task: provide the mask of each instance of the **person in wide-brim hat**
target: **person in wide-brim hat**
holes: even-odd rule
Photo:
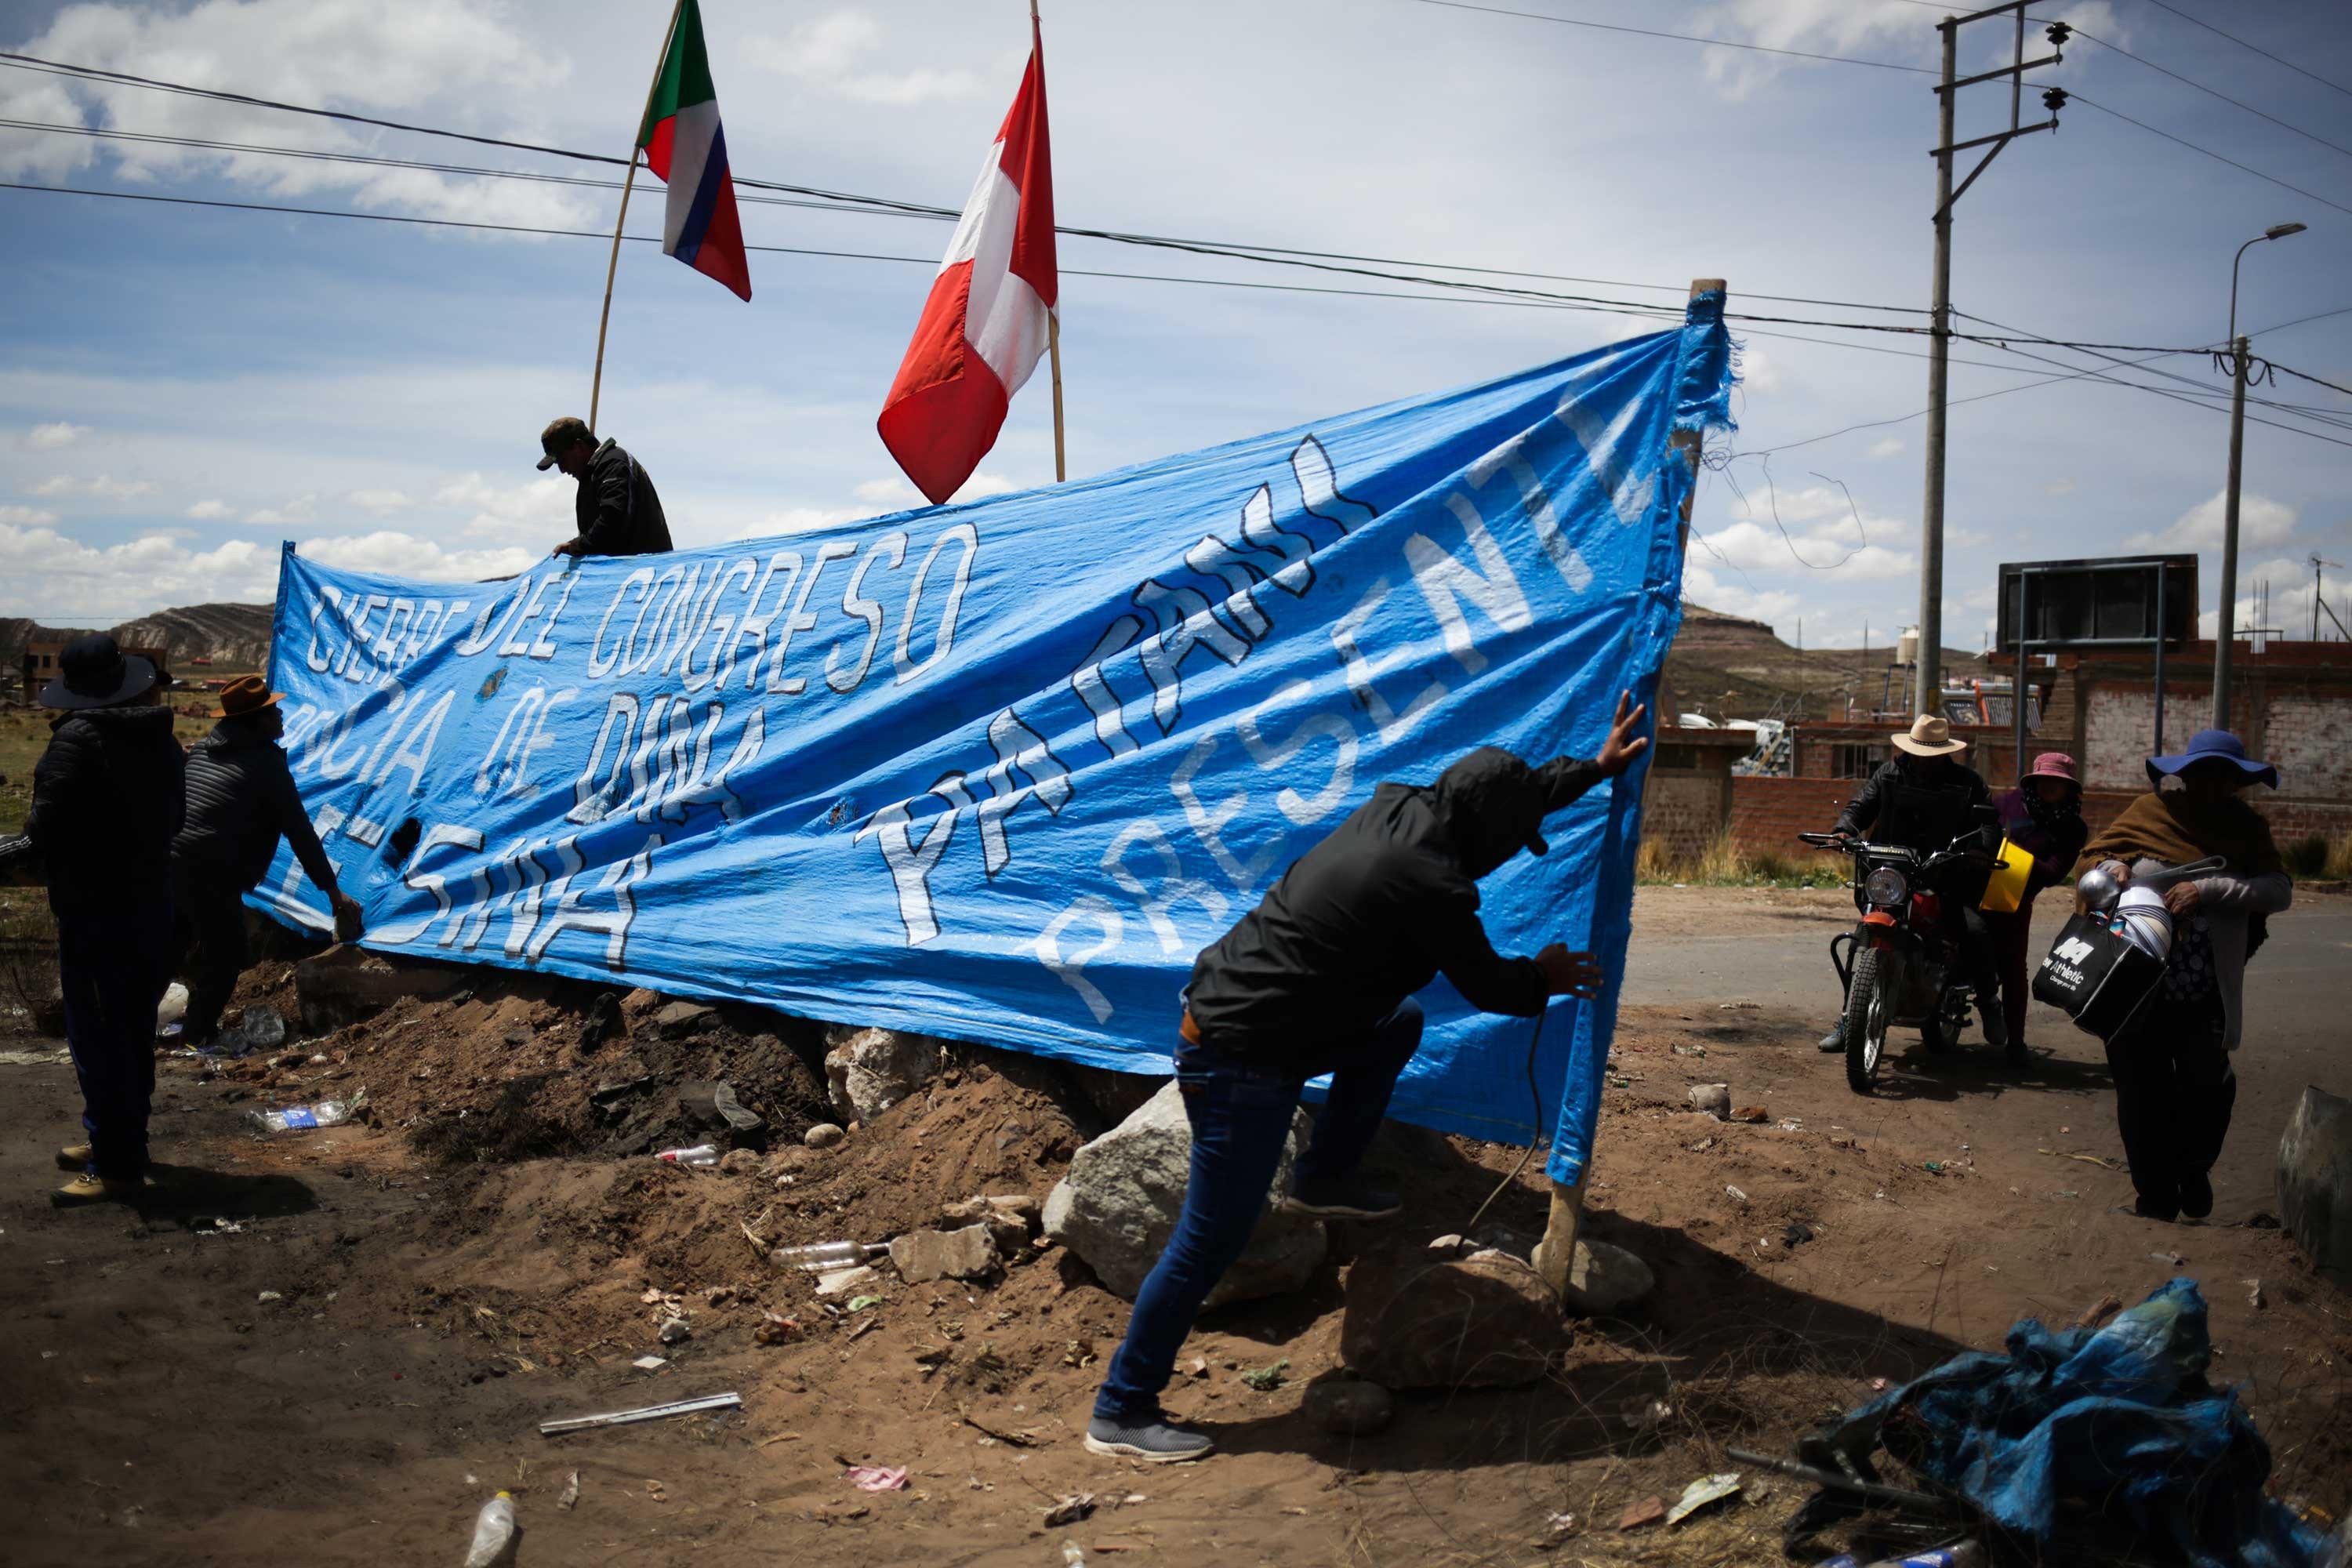
[[[341,941],[360,936],[364,920],[359,905],[341,891],[278,741],[284,731],[280,698],[260,675],[247,675],[224,688],[215,730],[193,748],[186,762],[186,819],[172,847],[176,934],[175,969],[184,966],[190,991],[182,1036],[185,1044],[201,1048],[213,1040],[247,958],[243,899],[267,873],[282,837],[311,880],[328,899]]]
[[[1952,737],[1948,721],[1940,715],[1921,715],[1914,721],[1907,732],[1890,736],[1890,742],[1897,749],[1916,757],[1938,757],[1955,755],[1967,750],[1969,742]]]
[[[44,687],[38,696],[38,705],[56,710],[77,710],[110,708],[129,704],[151,691],[158,684],[155,666],[144,657],[124,655],[113,637],[95,632],[68,642],[59,655],[60,673]]]

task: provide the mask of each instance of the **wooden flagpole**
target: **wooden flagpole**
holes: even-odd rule
[[[1057,262],[1056,303],[1048,315],[1050,373],[1052,394],[1056,482],[1066,480],[1066,465],[1062,362],[1058,331],[1058,266]],[[1043,63],[1042,31],[1038,10],[1038,0],[1030,0],[1033,26],[1033,47],[1037,56],[1043,89]]]
[[[609,323],[610,307],[627,207],[642,148],[633,140],[631,160],[624,185],[608,265],[601,311],[588,425],[592,434],[596,430],[601,392],[601,375]],[[649,112],[678,24],[685,0],[674,0],[673,9],[638,124],[642,132],[645,117]]]

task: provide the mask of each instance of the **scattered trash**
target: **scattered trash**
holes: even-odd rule
[[[1726,1194],[1737,1202],[1745,1205],[1749,1201],[1748,1195],[1741,1189],[1735,1185],[1727,1185],[1725,1189]]]
[[[248,1113],[265,1132],[278,1133],[291,1131],[333,1127],[347,1123],[366,1104],[366,1090],[362,1089],[349,1100],[331,1100],[310,1106],[298,1106],[274,1110],[258,1110]]]
[[[1730,1113],[1728,1120],[1737,1122],[1749,1124],[1761,1124],[1770,1120],[1769,1111],[1763,1106],[1750,1106],[1738,1109]]]
[[[1705,1047],[1696,1045],[1686,1045],[1680,1043],[1673,1043],[1670,1047],[1672,1054],[1685,1057],[1704,1058],[1707,1054]]]
[[[715,1144],[706,1143],[690,1147],[671,1149],[657,1152],[654,1157],[658,1160],[697,1168],[713,1168],[720,1163],[721,1153]]]
[[[885,1298],[876,1295],[867,1294],[855,1297],[846,1303],[844,1309],[845,1313],[855,1313],[883,1303]]]
[[[2253,1310],[2260,1310],[2265,1308],[2266,1300],[2260,1280],[2256,1279],[2249,1279],[2242,1281],[2249,1289],[2248,1304]]]
[[[1654,1495],[1628,1506],[1621,1517],[1618,1528],[1621,1531],[1627,1531],[1664,1521],[1666,1516],[1666,1506],[1662,1496]]]
[[[847,1467],[844,1478],[859,1489],[871,1492],[906,1489],[910,1482],[908,1469],[902,1467],[880,1467],[858,1465]]]
[[[667,1364],[666,1358],[649,1353],[635,1359],[631,1364],[638,1370],[649,1372],[656,1371]]]
[[[1929,1173],[1939,1174],[1945,1173],[1948,1168],[1945,1163],[1934,1161],[1927,1161],[1922,1163],[1922,1168]]]
[[[1720,1120],[1727,1120],[1730,1114],[1730,1091],[1727,1084],[1692,1085],[1688,1092],[1689,1102],[1695,1110]]]
[[[802,1326],[795,1319],[766,1310],[761,1322],[754,1330],[754,1342],[761,1345],[772,1345],[787,1342],[802,1336]]]
[[[1788,1118],[1780,1121],[1778,1125],[1781,1131],[1794,1132],[1801,1131],[1801,1120],[1795,1118]]]
[[[1677,1524],[1696,1512],[1739,1493],[1742,1485],[1741,1477],[1736,1473],[1722,1473],[1701,1478],[1688,1484],[1681,1497],[1665,1516],[1668,1525]]]
[[[1760,1010],[1762,1005],[1759,1002],[1751,1000],[1738,1000],[1718,1005],[1718,1010],[1724,1011],[1745,1010]]]
[[[1703,1152],[1713,1146],[1716,1140],[1710,1136],[1703,1139],[1688,1146],[1690,1151],[1694,1152]]]
[[[1078,1493],[1065,1496],[1045,1512],[1042,1523],[1045,1528],[1057,1528],[1081,1521],[1092,1515],[1096,1510],[1096,1496],[1091,1493]]]
[[[1791,1220],[1785,1226],[1781,1239],[1784,1245],[1791,1248],[1815,1239],[1816,1233],[1811,1226],[1802,1220]]]
[[[2123,1303],[2119,1298],[2109,1293],[2088,1306],[2078,1315],[2074,1326],[2079,1329],[2093,1329],[2102,1324],[2110,1317],[2122,1309]]]
[[[666,1345],[674,1345],[688,1340],[692,1337],[692,1331],[687,1320],[682,1317],[671,1317],[665,1320],[658,1328],[657,1336],[660,1342]]]
[[[2068,1190],[2055,1192],[2052,1194],[2053,1198],[2063,1200],[2078,1200],[2080,1196],[2080,1192]]]
[[[1063,1545],[1063,1555],[1064,1568],[1087,1568],[1086,1560],[1083,1551],[1075,1543],[1066,1542]]]
[[[2188,1260],[2178,1252],[2167,1250],[2158,1250],[2148,1253],[2150,1259],[2163,1265],[2177,1268],[2185,1264]]]
[[[542,1422],[539,1426],[542,1436],[554,1436],[582,1430],[670,1418],[692,1414],[740,1407],[740,1394],[733,1392],[630,1410]]]
[[[1621,1418],[1628,1428],[1639,1434],[1646,1434],[1655,1430],[1673,1415],[1672,1407],[1664,1401],[1647,1397],[1638,1397],[1625,1403],[1621,1408]]]
[[[159,1029],[179,1023],[184,1018],[189,1001],[189,991],[184,984],[173,982],[167,988],[158,1008],[157,1018]]]
[[[1971,1540],[1955,1542],[1897,1558],[1876,1559],[1867,1563],[1850,1553],[1841,1553],[1820,1563],[1817,1568],[1979,1568],[1986,1560],[1981,1543]]]
[[[580,1472],[576,1469],[572,1472],[565,1487],[556,1500],[557,1509],[567,1511],[575,1508],[579,1499],[581,1488]]]
[[[2270,1453],[2234,1390],[2212,1385],[2207,1306],[2194,1280],[2177,1277],[2100,1329],[2050,1330],[2031,1318],[2015,1323],[2006,1337],[2007,1353],[1967,1352],[1856,1409],[1819,1437],[1826,1450],[1861,1467],[1885,1438],[1899,1442],[1902,1463],[1924,1485],[1946,1490],[1963,1505],[1999,1519],[2021,1556],[2084,1563],[2105,1540],[2162,1541],[2182,1560],[2301,1563],[2315,1557],[2322,1534],[2265,1492]]]
[[[1549,1516],[1547,1521],[1547,1531],[1552,1539],[1557,1540],[1574,1532],[1577,1523],[1576,1515],[1565,1512],[1555,1512]]]
[[[267,1303],[282,1300],[282,1293],[275,1290],[263,1290],[258,1292],[257,1300],[260,1303]]]
[[[819,1274],[815,1282],[815,1293],[821,1297],[832,1297],[857,1292],[866,1286],[879,1284],[882,1277],[871,1267],[860,1264]]]
[[[257,1005],[245,1008],[238,1028],[234,1031],[224,1029],[216,1038],[222,1044],[233,1034],[242,1042],[242,1050],[233,1050],[230,1054],[244,1054],[254,1051],[274,1049],[285,1041],[287,1035],[287,1024],[282,1015],[271,1007]]]
[[[2045,1155],[2092,1163],[2106,1170],[2120,1172],[2127,1169],[2125,1165],[2102,1156],[2086,1152],[2060,1151],[2047,1148],[2040,1148],[2037,1152]]]
[[[1183,1364],[1182,1370],[1190,1376],[1195,1379],[1204,1379],[1210,1374],[1209,1363],[1205,1358],[1197,1356]]]
[[[814,1273],[825,1273],[862,1264],[866,1258],[878,1255],[887,1250],[885,1245],[840,1240],[775,1248],[769,1255],[769,1262],[780,1268],[796,1268]]]
[[[483,1505],[478,1514],[465,1568],[492,1568],[513,1562],[518,1532],[511,1494],[502,1489]]]
[[[1870,1381],[1870,1384],[1874,1391],[1883,1392],[1889,1386],[1888,1380],[1883,1376],[1874,1376]]]
[[[1290,1363],[1285,1357],[1264,1368],[1243,1371],[1239,1379],[1243,1384],[1258,1392],[1269,1392],[1280,1386],[1286,1382]]]

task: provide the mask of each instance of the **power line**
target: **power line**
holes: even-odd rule
[[[2082,104],[2126,122],[2164,139],[2351,216],[2352,207],[2320,195],[2195,142],[2165,131],[2092,100],[2069,89],[2069,103]]]
[[[2352,388],[2271,362],[2265,361],[2274,370],[2304,381],[2310,382],[2352,397]]]
[[[2266,58],[2286,68],[2347,96],[2352,96],[2352,88],[2347,88],[2185,12],[2163,0],[2146,0],[2151,5]]]
[[[1892,71],[1933,75],[1937,73],[1926,68],[1894,62],[1772,47],[1718,38],[1574,18],[1455,0],[1413,0],[1417,3],[1439,7],[1544,22],[1561,26],[1737,49],[1769,55],[1844,64]]]
[[[103,81],[616,167],[629,163],[625,159],[545,144],[496,138],[304,105],[0,50],[0,63],[49,74]],[[1057,225],[1056,233],[1153,248],[1171,248],[1256,262],[1344,272],[1355,270],[1335,263],[1357,263],[1682,293],[1685,285],[1662,285],[1395,258]],[[957,209],[739,175],[732,176],[738,187],[814,199],[819,210],[857,211],[872,216],[902,216],[953,223],[961,217]],[[364,160],[390,166],[551,183],[597,184],[555,176],[394,160]],[[17,128],[202,146],[203,139],[178,139],[32,121],[12,121]],[[1922,313],[1917,308],[1746,292],[1742,298],[1882,312]],[[247,143],[224,143],[209,150],[252,152],[329,161],[363,162],[361,155]],[[1450,279],[1403,278],[1427,286],[1470,289],[1498,287]]]

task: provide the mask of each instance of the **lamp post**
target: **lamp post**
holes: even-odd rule
[[[2212,697],[2212,728],[2230,729],[2232,658],[2245,395],[2249,353],[2247,342],[2234,332],[2240,266],[2245,251],[2254,244],[2303,233],[2307,226],[2299,221],[2276,225],[2242,245],[2233,259],[2230,312],[2229,341],[2232,361],[2233,397],[2227,483]]]

